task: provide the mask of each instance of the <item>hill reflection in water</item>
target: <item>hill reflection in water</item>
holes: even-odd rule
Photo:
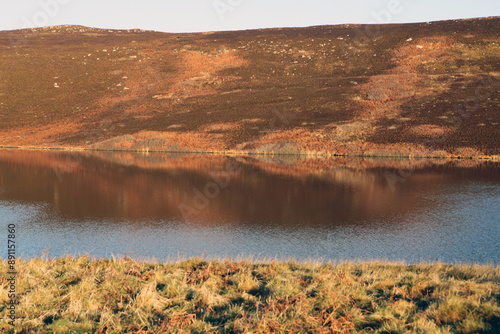
[[[269,158],[97,152],[49,152],[0,150],[0,209],[4,214],[3,221],[15,221],[31,230],[24,232],[25,253],[30,256],[48,248],[54,256],[61,256],[66,252],[91,252],[99,256],[118,254],[131,250],[139,255],[163,258],[176,255],[197,256],[206,250],[212,256],[232,256],[240,254],[293,256],[300,257],[419,258],[467,261],[475,251],[468,249],[478,241],[483,249],[489,238],[488,233],[499,233],[494,217],[499,212],[500,172],[498,165],[471,161],[362,159],[338,158],[323,160],[305,160],[294,157],[274,159]],[[483,261],[498,260],[500,251],[493,240],[489,249],[478,256]],[[482,231],[470,232],[475,222],[482,225]],[[468,244],[465,250],[455,250],[457,242]]]

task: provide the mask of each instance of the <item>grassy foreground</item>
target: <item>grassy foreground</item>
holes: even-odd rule
[[[56,259],[33,259],[28,261],[16,260],[17,280],[16,290],[19,299],[15,331],[19,333],[187,333],[245,333],[291,332],[330,333],[350,332],[383,333],[497,333],[500,327],[500,268],[494,266],[430,264],[409,265],[383,262],[324,264],[317,263],[236,261],[192,259],[175,263],[143,263],[129,258],[96,260],[88,257],[69,257]],[[7,323],[8,281],[8,262],[0,260],[0,331],[4,333],[14,332],[14,328]]]

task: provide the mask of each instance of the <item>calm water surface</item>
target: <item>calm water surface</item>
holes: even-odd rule
[[[46,250],[51,257],[87,254],[103,257],[121,256],[133,251],[136,257],[164,259],[180,256],[236,257],[245,256],[339,259],[403,259],[409,262],[427,261],[500,263],[500,168],[498,164],[466,161],[445,162],[354,159],[302,160],[294,158],[280,160],[210,156],[186,156],[159,154],[35,152],[0,149],[0,227],[13,223],[17,226],[17,249],[27,258],[41,256]]]

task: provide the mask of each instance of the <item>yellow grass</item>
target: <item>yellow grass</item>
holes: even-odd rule
[[[128,258],[92,259],[86,256],[77,258],[68,256],[60,259],[39,258],[26,261],[18,260],[16,264],[17,275],[16,292],[18,297],[17,318],[14,327],[8,324],[8,263],[0,260],[0,331],[7,333],[188,333],[267,333],[271,332],[314,333],[401,333],[493,333],[500,327],[500,268],[489,265],[406,264],[381,262],[359,263],[350,262],[325,264],[319,261],[298,262],[290,260],[206,260],[198,258],[160,263],[156,261],[142,262]]]

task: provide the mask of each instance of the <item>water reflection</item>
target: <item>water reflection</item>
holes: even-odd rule
[[[138,255],[164,258],[177,255],[198,256],[205,251],[214,256],[254,255],[339,258],[440,259],[448,261],[499,261],[500,251],[493,236],[499,237],[500,170],[496,164],[467,161],[408,161],[361,159],[304,160],[293,158],[271,160],[243,157],[169,155],[165,154],[35,152],[0,150],[0,210],[5,223],[14,221],[26,228],[22,236],[25,253],[32,256],[48,248],[53,256],[60,256],[68,252],[91,252],[99,257],[133,250]]]

